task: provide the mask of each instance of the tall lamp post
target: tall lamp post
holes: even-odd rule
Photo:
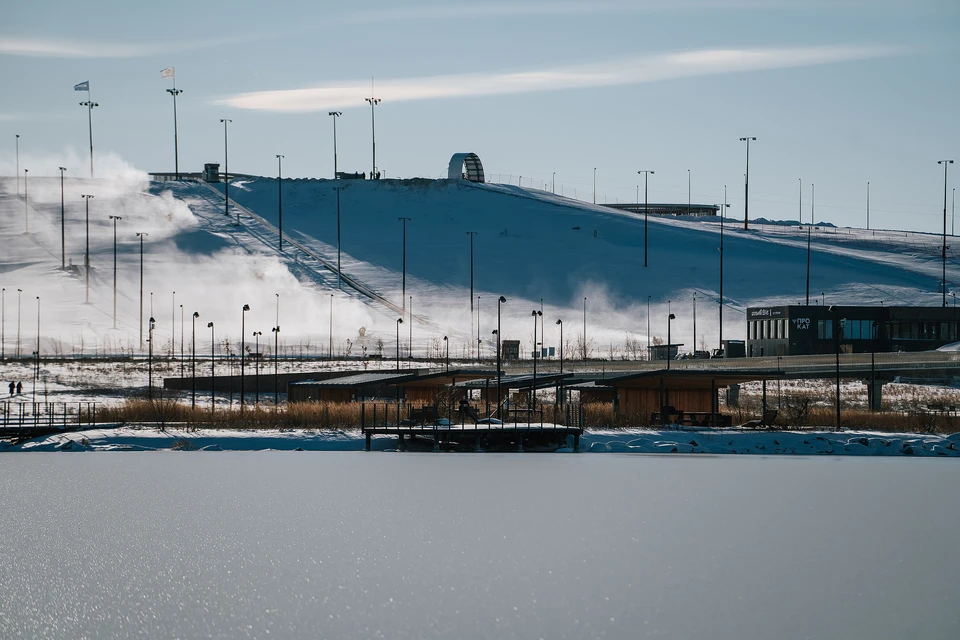
[[[718,307],[719,321],[719,330],[718,349],[723,350],[723,341],[722,337],[723,327],[723,310],[724,306],[723,289],[723,268],[724,246],[723,240],[724,238],[724,222],[726,210],[729,206],[726,201],[727,197],[726,185],[724,185],[724,202],[720,211],[721,217],[720,223],[719,270],[719,303]],[[649,295],[648,297],[648,323],[649,321]],[[648,326],[648,352],[649,350],[649,324]]]
[[[143,238],[149,234],[145,232],[137,232],[136,235],[139,239],[140,249],[140,277],[139,300],[139,323],[140,343],[141,351],[143,347],[143,298],[144,288],[143,284],[144,280],[143,244]]]
[[[582,358],[585,362],[587,359],[587,345],[586,322],[586,305],[587,299],[585,296],[583,299],[583,349]]]
[[[843,327],[839,315],[839,309],[836,305],[832,305],[827,309],[833,312],[834,328],[834,334],[836,361],[836,425],[838,430],[840,429],[841,421],[840,392],[840,340]]]
[[[596,167],[594,167],[593,172],[593,204],[596,204]]]
[[[375,106],[380,103],[382,99],[373,97],[365,98],[365,100],[369,103],[371,107],[372,142],[372,168],[370,178],[375,180],[376,174],[376,154],[375,131]]]
[[[240,400],[240,410],[241,416],[243,415],[245,402],[245,319],[245,313],[250,310],[249,304],[244,304],[242,308],[241,350],[240,348],[241,362]]]
[[[94,178],[94,148],[92,136],[92,112],[93,108],[98,107],[99,103],[93,102],[90,98],[89,80],[74,86],[74,89],[80,91],[86,91],[88,95],[88,99],[83,102],[79,102],[80,106],[86,106],[88,109],[88,124],[90,153],[90,177]]]
[[[282,160],[285,156],[280,154],[276,154],[276,158],[278,159],[278,212],[279,234],[279,251],[283,252],[282,235],[283,237],[282,228]]]
[[[67,169],[64,167],[58,167],[60,174],[61,198],[61,252],[62,256],[61,265],[61,269],[65,269],[65,212],[64,179],[64,173]]]
[[[262,331],[256,331],[252,333],[255,338],[255,350],[254,354],[255,364],[255,406],[259,406],[259,378],[260,360],[261,360],[259,348],[259,338],[262,334]]]
[[[338,185],[335,189],[337,196],[337,284],[338,290],[342,290],[341,263],[341,222],[340,199],[340,193],[343,187]]]
[[[942,306],[946,308],[946,259],[947,249],[946,240],[947,206],[947,168],[949,164],[953,164],[955,160],[940,160],[937,164],[943,164],[944,168],[944,178],[943,233],[942,258],[943,271],[942,282]]]
[[[20,135],[15,133],[16,145],[16,170],[15,170],[17,181],[17,196],[19,196],[19,141]]]
[[[211,412],[215,409],[215,345],[216,345],[215,338],[215,331],[214,322],[210,321],[207,326],[211,329]]]
[[[870,183],[871,182],[867,181],[866,202],[866,229],[869,230],[870,228],[869,214],[870,212]]]
[[[36,394],[39,377],[40,359],[40,320],[41,316],[40,309],[40,297],[36,296],[37,306],[37,341],[35,367],[33,389],[33,401],[36,402]]]
[[[85,266],[85,271],[86,293],[85,303],[89,304],[89,295],[90,279],[89,275],[90,269],[90,258],[89,235],[89,200],[95,196],[91,195],[86,195],[80,195],[85,201],[86,234],[86,239],[85,258],[84,262]]]
[[[501,316],[501,304],[506,302],[506,298],[502,295],[498,297],[497,316],[497,396],[497,414],[499,415],[502,400],[501,371]]]
[[[748,211],[749,189],[749,154],[750,142],[751,140],[755,141],[757,137],[742,137],[738,140],[746,142],[746,162],[745,185],[744,223],[744,230],[748,229]]]
[[[687,168],[688,176],[688,202],[687,215],[689,216],[691,213],[691,170]]]
[[[0,362],[6,362],[5,355],[5,287],[0,288]]]
[[[538,351],[537,332],[538,316],[542,316],[542,312],[538,310],[533,310],[532,315],[534,319],[533,359],[533,374],[530,398],[529,404],[531,408],[535,408],[535,401],[537,370]]]
[[[331,111],[327,114],[332,117],[333,121],[333,140],[334,162],[334,179],[337,179],[338,175],[337,166],[337,144],[336,125],[336,121],[338,117],[342,116],[342,112],[336,111]]]
[[[648,176],[651,174],[655,174],[655,171],[649,170],[641,170],[637,172],[644,175],[644,267],[648,267]]]
[[[191,363],[191,409],[195,409],[196,403],[196,320],[199,316],[199,314],[196,310],[192,315],[192,340]]]
[[[275,337],[274,360],[275,367],[274,384],[274,400],[275,408],[279,407],[279,395],[278,360],[279,351],[278,350],[278,339],[280,330],[280,326],[278,325],[271,329]]]
[[[29,208],[28,199],[28,169],[24,169],[24,202],[25,224],[25,234],[29,234],[29,221],[28,212]]]
[[[412,219],[408,217],[398,217],[398,220],[402,222],[402,303],[402,310],[406,312],[406,296],[405,292],[406,276],[406,223]]]
[[[176,178],[179,182],[179,166],[178,159],[179,155],[178,150],[178,136],[177,113],[177,104],[176,97],[183,92],[175,87],[175,71],[173,67],[165,69],[161,72],[163,78],[170,77],[173,81],[173,88],[165,90],[172,95],[173,99],[174,127],[175,159],[175,172]]]
[[[220,121],[224,126],[224,156],[225,160],[224,165],[224,178],[225,188],[224,192],[225,196],[225,215],[229,215],[229,182],[228,159],[228,124],[233,122],[231,119],[222,118]],[[238,209],[237,220],[237,224],[239,224],[239,211]]]
[[[807,254],[806,277],[806,305],[809,306],[810,279],[811,251],[811,236],[815,218],[815,184],[811,182],[811,222],[807,229]]]
[[[675,314],[669,312],[668,317],[668,336],[666,353],[667,365],[667,370],[670,371],[671,349],[671,330],[672,322],[675,318]],[[669,300],[668,303],[669,306]]]
[[[470,256],[470,306],[471,328],[471,336],[473,335],[474,297],[474,236],[478,233],[474,231],[468,231],[465,233],[469,236]],[[478,335],[479,333],[479,326],[478,328]]]
[[[148,322],[148,336],[147,340],[149,349],[148,352],[148,397],[152,399],[153,391],[152,382],[152,364],[153,342],[152,336],[155,325],[155,319],[151,316]]]
[[[445,347],[445,372],[449,374],[449,343],[448,336],[444,335],[443,339]]]
[[[117,330],[117,222],[123,218],[119,216],[110,215],[109,219],[113,221],[114,232],[113,237],[113,311],[113,328]]]
[[[403,318],[401,317],[397,319],[396,326],[396,368],[399,373],[400,370],[400,343],[399,332],[400,326],[403,322]]]
[[[564,357],[563,330],[563,326],[562,319],[557,319],[556,323],[560,328],[560,374],[564,373],[563,372]]]

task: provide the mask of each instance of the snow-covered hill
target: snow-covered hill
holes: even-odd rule
[[[21,355],[36,350],[38,295],[43,353],[139,350],[139,232],[144,232],[144,316],[156,318],[156,349],[190,348],[192,312],[197,311],[198,350],[208,352],[212,320],[218,341],[239,342],[243,304],[247,340],[273,344],[272,326],[281,326],[280,340],[289,348],[328,350],[331,336],[335,352],[395,354],[398,307],[402,307],[403,218],[408,218],[406,240],[407,306],[412,295],[414,319],[399,326],[403,350],[412,337],[414,354],[436,354],[447,334],[452,354],[465,354],[477,342],[477,314],[470,315],[470,231],[474,236],[475,303],[479,295],[479,334],[484,352],[490,356],[500,294],[508,299],[502,306],[503,339],[520,339],[529,351],[534,332],[532,311],[544,308],[536,340],[559,348],[559,318],[569,354],[583,334],[585,308],[587,338],[592,356],[605,357],[628,342],[646,347],[649,302],[650,335],[665,338],[668,305],[675,315],[672,340],[693,347],[693,296],[697,295],[697,346],[714,347],[718,337],[719,221],[649,219],[648,264],[645,268],[643,217],[516,186],[425,180],[340,181],[283,180],[283,228],[292,243],[279,253],[273,228],[278,222],[278,186],[275,178],[235,179],[229,193],[241,206],[225,216],[223,196],[204,183],[149,183],[146,175],[116,161],[106,178],[65,180],[67,263],[84,264],[84,193],[96,196],[90,202],[91,286],[88,306],[82,269],[60,270],[60,178],[31,178],[27,205],[12,178],[0,182],[0,284],[4,289],[4,351],[15,353],[19,321]],[[925,234],[855,230],[820,226],[812,233],[811,300],[849,304],[939,304],[940,237]],[[743,337],[746,306],[804,301],[806,282],[806,228],[754,224],[749,231],[729,218],[724,229],[724,337]],[[326,267],[337,259],[337,187],[340,191],[342,269],[357,286],[338,289],[336,275]],[[108,215],[118,216],[117,329],[113,328],[113,224]],[[948,282],[960,279],[954,261],[948,263]]]

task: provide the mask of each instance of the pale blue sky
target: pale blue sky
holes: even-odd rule
[[[285,176],[332,176],[332,107],[344,112],[337,125],[340,170],[370,171],[369,81],[377,78],[377,163],[387,176],[440,176],[452,152],[477,151],[489,175],[549,181],[554,171],[558,187],[589,200],[596,166],[598,200],[634,200],[639,169],[652,169],[650,201],[687,201],[687,169],[691,169],[694,202],[720,202],[727,184],[732,216],[743,217],[744,146],[737,138],[751,135],[751,217],[796,218],[799,177],[804,183],[804,217],[809,216],[809,182],[816,182],[816,219],[863,227],[866,183],[871,181],[871,226],[936,231],[942,226],[943,157],[960,161],[960,4],[954,0],[794,1],[459,2],[247,2],[54,2],[7,6],[0,32],[0,78],[7,98],[0,110],[0,160],[10,167],[16,133],[21,135],[21,165],[46,164],[70,150],[87,153],[86,113],[72,85],[88,79],[99,107],[94,112],[94,141],[98,154],[113,152],[147,171],[173,170],[172,104],[159,70],[174,65],[179,89],[180,169],[195,172],[207,161],[223,161],[223,130],[218,118],[230,117],[231,171],[274,175],[277,153],[283,153]],[[957,163],[949,187],[960,183]],[[70,172],[86,176],[85,165]]]

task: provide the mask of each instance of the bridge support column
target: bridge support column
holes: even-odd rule
[[[878,412],[882,410],[882,388],[886,381],[878,380],[868,381],[866,382],[867,388],[867,398],[869,410],[872,411]]]

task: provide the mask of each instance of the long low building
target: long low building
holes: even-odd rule
[[[674,216],[681,216],[685,215],[702,217],[719,215],[720,205],[708,204],[695,204],[641,203],[623,203],[609,204],[604,206],[640,214],[645,212],[649,215]]]
[[[931,350],[958,341],[958,313],[955,307],[920,307],[790,305],[786,306],[752,307],[747,309],[747,357],[829,354],[838,350],[843,353],[897,352],[901,351],[910,352]]]

